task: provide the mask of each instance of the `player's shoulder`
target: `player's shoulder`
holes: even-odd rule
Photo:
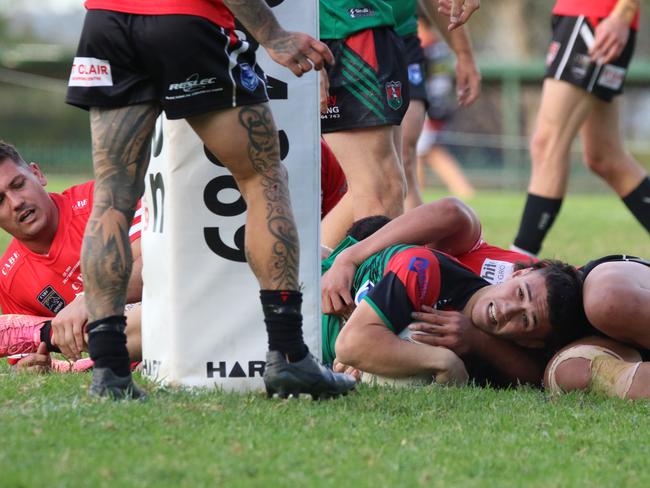
[[[481,256],[492,259],[514,263],[522,262],[523,263],[536,262],[538,259],[529,255],[513,250],[492,245],[484,241],[483,241],[471,251],[466,254],[470,255]]]
[[[56,199],[58,197],[67,204],[71,206],[70,207],[75,214],[90,212],[92,208],[92,200],[94,188],[94,180],[93,180],[77,185],[75,185],[65,190],[60,194],[50,194]]]

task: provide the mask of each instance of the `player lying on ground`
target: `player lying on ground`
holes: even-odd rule
[[[0,286],[0,306],[4,314],[44,317],[35,321],[28,318],[11,320],[0,326],[0,355],[35,352],[40,340],[22,344],[13,343],[17,333],[22,337],[38,335],[46,342],[50,351],[59,350],[70,360],[79,360],[85,347],[83,328],[88,318],[83,292],[84,286],[80,269],[81,239],[93,205],[93,181],[71,187],[62,193],[48,193],[45,189],[47,179],[36,163],[26,163],[13,146],[0,141],[0,227],[13,237],[1,259]],[[128,302],[137,302],[141,300],[140,217],[138,212],[129,233],[135,262],[128,289]],[[129,312],[129,323],[133,326],[127,328],[127,346],[132,361],[141,359],[139,313]],[[18,333],[16,327],[21,322],[28,330]]]
[[[650,335],[647,325],[650,320],[650,267],[647,261],[620,256],[611,256],[589,263],[580,269],[585,279],[583,297],[587,316],[593,327],[584,329],[580,333],[584,338],[575,345],[586,346],[592,344],[596,348],[588,355],[584,346],[579,349],[574,359],[571,348],[549,363],[545,384],[553,390],[594,388],[607,394],[635,398],[648,395],[647,387],[650,383],[647,365],[635,366],[633,375],[627,374],[635,364],[621,364],[621,360],[637,362],[649,357]],[[341,253],[332,266],[332,271],[323,277],[323,310],[331,313],[342,309],[352,300],[348,288],[356,263],[384,246],[400,242],[429,243],[457,256],[459,260],[485,278],[492,279],[510,274],[513,269],[512,263],[518,260],[525,261],[524,255],[494,247],[482,242],[473,250],[481,235],[480,221],[472,209],[456,199],[446,198],[406,213],[357,245]],[[428,332],[436,332],[435,336],[414,336],[420,341],[436,346],[451,347],[454,351],[472,349],[478,334],[475,330],[452,325],[439,316],[420,313],[416,318],[436,322],[432,324],[421,324],[413,327]],[[607,375],[615,379],[625,375],[629,377],[629,394],[610,388],[606,390],[598,378]],[[606,361],[603,367],[598,360],[595,365],[590,358],[604,355],[615,359]],[[632,355],[624,344],[635,348],[639,351]],[[602,351],[605,344],[611,345],[611,350]],[[594,338],[594,334],[608,337]]]
[[[574,269],[559,262],[544,262],[539,267],[517,271],[503,283],[491,284],[446,254],[418,246],[391,246],[367,258],[353,273],[349,306],[357,306],[341,329],[338,316],[324,315],[324,358],[332,362],[335,355],[340,362],[370,373],[393,377],[436,373],[441,363],[452,363],[454,370],[458,371],[457,356],[444,348],[427,346],[401,340],[397,337],[412,321],[412,313],[420,311],[423,305],[460,312],[445,312],[464,326],[475,324],[487,333],[474,352],[479,363],[487,363],[507,382],[525,381],[540,382],[542,366],[511,341],[527,345],[539,345],[550,335],[561,343],[569,343],[571,330],[567,325],[580,320],[581,283]],[[356,241],[350,238],[341,244],[324,264],[325,270],[337,254]]]

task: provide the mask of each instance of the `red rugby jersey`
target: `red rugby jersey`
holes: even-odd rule
[[[143,15],[162,15],[179,14],[199,16],[205,18],[218,25],[230,30],[234,29],[234,16],[221,0],[86,0],[84,5],[88,10],[96,9]]]
[[[472,250],[459,256],[455,256],[460,262],[469,268],[475,273],[483,278],[493,284],[501,283],[510,277],[514,270],[514,264],[518,262],[529,263],[538,261],[538,259],[529,256],[525,254],[489,245],[482,240],[479,245],[475,246]]]
[[[16,239],[12,239],[7,249],[0,260],[0,306],[2,313],[53,316],[74,299],[77,293],[84,291],[80,267],[80,256],[83,234],[92,209],[94,180],[68,189],[61,194],[49,193],[59,210],[59,224],[53,242],[47,255],[36,254],[28,249]],[[139,205],[130,234],[131,241],[138,239],[141,234],[141,209]]]
[[[344,174],[335,156],[325,142],[321,137],[321,219],[331,211],[332,209],[340,200],[347,191],[347,182]]]
[[[557,0],[552,12],[554,15],[573,16],[578,16],[583,15],[589,18],[594,25],[598,24],[598,20],[607,17],[615,7],[617,0]],[[631,29],[638,30],[639,26],[639,12],[638,10],[631,24]]]

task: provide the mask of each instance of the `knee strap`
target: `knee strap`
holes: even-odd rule
[[[618,360],[622,360],[621,356],[611,350],[600,346],[590,345],[578,345],[564,350],[555,356],[549,368],[548,381],[549,384],[545,387],[552,393],[563,393],[562,389],[557,382],[555,376],[556,371],[560,364],[567,360],[579,358],[589,360],[593,364],[593,360],[598,357],[612,358]]]
[[[641,362],[631,363],[627,362],[607,356],[602,355],[593,359],[591,363],[591,380],[590,389],[592,391],[604,394],[608,396],[616,396],[623,399],[627,398],[628,393]]]

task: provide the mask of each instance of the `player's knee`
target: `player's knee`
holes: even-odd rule
[[[335,353],[338,361],[349,366],[358,367],[363,348],[361,346],[363,337],[360,334],[359,327],[344,327],[337,338],[335,345]]]
[[[583,153],[583,163],[588,169],[602,178],[608,179],[615,170],[616,163],[615,159],[612,155],[611,151],[602,150],[590,150]]]
[[[245,199],[250,192],[254,192],[260,194],[273,189],[281,190],[288,186],[288,172],[285,166],[279,162],[270,162],[267,164],[261,164],[258,166],[246,168],[246,167],[239,168],[231,171],[240,191]]]
[[[530,141],[530,154],[533,165],[539,164],[544,160],[546,151],[551,139],[551,134],[547,129],[538,127],[533,134]]]
[[[544,379],[544,384],[546,389],[553,393],[558,393],[588,389],[590,382],[590,373],[591,361],[585,358],[566,356],[564,360],[556,361],[557,355],[551,361],[545,372]]]
[[[404,172],[399,171],[392,177],[387,177],[380,180],[380,188],[378,194],[381,201],[385,204],[384,206],[392,204],[392,202],[404,200],[407,190],[407,185]]]

